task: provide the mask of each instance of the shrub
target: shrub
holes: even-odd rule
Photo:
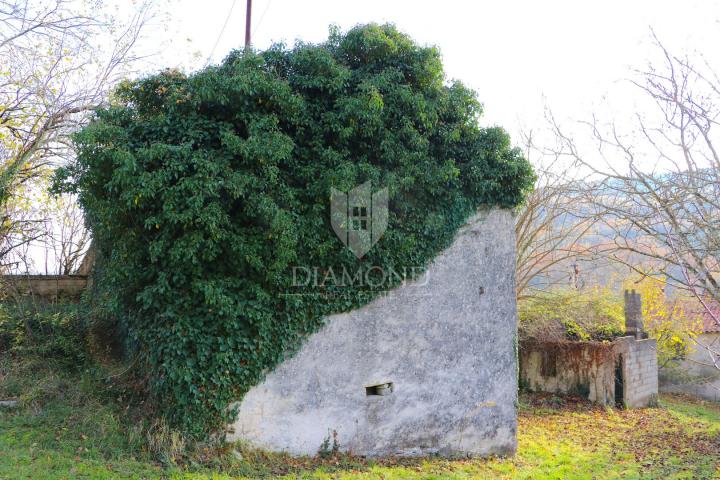
[[[588,291],[566,290],[557,290],[543,293],[537,296],[526,299],[519,303],[519,331],[521,340],[533,339],[542,341],[565,340],[610,340],[624,334],[624,307],[622,297],[606,289],[593,289]]]
[[[323,316],[361,306],[378,294],[371,286],[293,286],[292,266],[318,267],[321,271],[352,272],[372,266],[400,272],[407,266],[425,266],[440,250],[448,246],[460,225],[481,206],[515,207],[534,182],[531,168],[500,127],[480,128],[478,122],[482,109],[474,93],[458,82],[446,83],[438,49],[418,46],[392,26],[359,26],[343,34],[333,30],[327,42],[317,45],[300,43],[289,49],[279,44],[263,52],[232,52],[223,63],[188,76],[171,71],[120,86],[110,107],[98,111],[96,120],[76,136],[77,162],[57,175],[59,189],[77,192],[94,236],[103,270],[96,278],[107,308],[120,322],[148,374],[154,404],[170,426],[198,439],[221,429],[234,413],[228,406],[299,345],[303,338],[321,326]],[[328,222],[331,187],[345,191],[367,181],[389,191],[389,224],[383,239],[361,260],[340,244]],[[402,280],[393,278],[384,289]]]
[[[87,323],[79,314],[77,304],[42,304],[38,305],[18,303],[14,304],[0,303],[0,354],[9,353],[19,357],[43,359],[45,361],[51,361],[64,369],[73,370],[83,367],[87,359]]]

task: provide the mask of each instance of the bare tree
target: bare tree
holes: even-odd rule
[[[42,241],[45,248],[46,274],[70,275],[77,271],[90,243],[90,232],[85,228],[83,214],[75,198],[71,196],[61,196],[51,199],[47,204],[47,210],[44,216],[48,219],[45,223]],[[54,271],[50,271],[48,264],[53,265]]]
[[[594,217],[581,217],[578,213],[578,203],[580,199],[577,186],[581,179],[575,176],[572,170],[563,167],[564,156],[555,153],[555,149],[536,144],[531,131],[523,134],[527,157],[532,161],[537,177],[535,188],[528,196],[516,219],[516,294],[519,301],[557,286],[568,286],[581,289],[583,280],[579,275],[578,262],[584,259],[598,256],[598,247],[584,241],[593,232],[596,221]]]
[[[580,217],[598,222],[610,248],[606,250],[609,257],[645,275],[660,275],[691,297],[720,325],[713,306],[720,303],[720,164],[718,137],[718,119],[720,115],[720,78],[702,57],[675,56],[653,35],[661,60],[638,72],[632,84],[658,115],[637,113],[632,128],[618,126],[615,122],[602,122],[595,118],[581,124],[587,129],[587,142],[580,143],[550,116],[551,124],[558,145],[553,154],[571,159],[577,169],[587,172],[588,177],[573,194],[585,205]],[[708,353],[709,363],[720,367],[720,351],[700,344]],[[589,142],[596,147],[592,151],[582,150]]]
[[[127,22],[103,13],[99,3],[68,0],[35,1],[27,0],[0,0],[0,205],[3,217],[0,224],[0,268],[9,264],[8,255],[19,246],[37,238],[33,230],[39,219],[23,219],[12,215],[26,203],[24,194],[45,168],[71,153],[69,135],[88,120],[90,112],[106,100],[109,89],[129,72],[138,57],[132,53],[141,31],[150,18],[150,3],[141,3]]]

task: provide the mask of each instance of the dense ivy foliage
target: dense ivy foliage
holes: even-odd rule
[[[446,83],[438,50],[419,46],[392,26],[360,26],[342,34],[334,30],[324,44],[277,45],[263,52],[233,52],[223,63],[188,76],[171,71],[120,86],[111,107],[98,111],[96,120],[75,137],[79,152],[76,163],[59,174],[62,188],[78,193],[103,263],[104,300],[125,326],[147,368],[156,406],[174,425],[199,438],[221,427],[233,412],[227,408],[321,324],[323,316],[361,306],[376,294],[367,285],[339,286],[333,284],[293,286],[293,266],[352,272],[372,266],[400,272],[406,266],[424,266],[451,241],[456,230],[480,205],[515,207],[533,182],[532,169],[501,128],[479,128],[481,108],[474,93],[459,83]],[[331,188],[346,191],[366,181],[389,190],[389,224],[383,239],[360,261],[336,237],[329,222]],[[379,285],[384,289],[399,279]]]

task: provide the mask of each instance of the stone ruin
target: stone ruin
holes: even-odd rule
[[[649,338],[643,328],[641,296],[633,290],[624,292],[625,310],[625,336],[610,342],[553,341],[523,343],[520,352],[520,381],[531,391],[581,395],[596,403],[629,408],[647,407],[656,403],[658,391],[657,341]]]

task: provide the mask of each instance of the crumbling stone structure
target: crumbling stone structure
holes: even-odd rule
[[[624,307],[626,334],[635,337],[636,339],[647,338],[647,334],[644,331],[644,327],[642,313],[642,305],[641,296],[634,290],[625,290],[624,295]]]
[[[649,338],[643,329],[641,297],[634,291],[625,291],[625,310],[626,336],[611,342],[580,342],[574,341],[534,342],[522,343],[520,351],[520,382],[530,390],[557,393],[572,393],[581,395],[593,402],[605,405],[615,405],[629,408],[646,407],[655,403],[658,391],[657,341]]]

